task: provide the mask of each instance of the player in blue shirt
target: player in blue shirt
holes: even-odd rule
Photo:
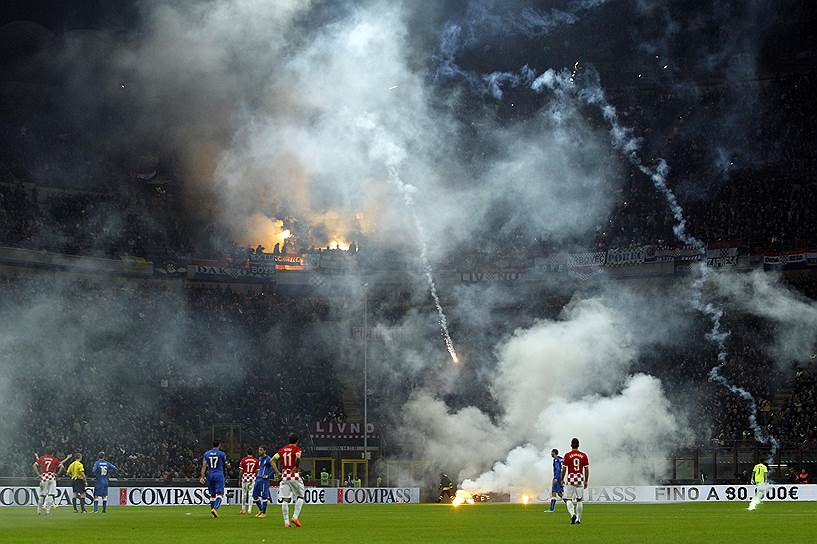
[[[92,471],[95,477],[94,496],[94,500],[93,509],[94,513],[98,513],[98,505],[100,498],[102,501],[102,513],[106,513],[108,498],[109,477],[119,469],[112,463],[106,461],[104,452],[99,452],[93,467]]]
[[[553,462],[552,497],[550,503],[550,508],[545,512],[554,512],[557,500],[557,496],[562,498],[564,490],[561,482],[563,458],[558,455],[558,449],[552,449],[551,454]]]
[[[268,455],[265,447],[261,446],[258,450],[259,457],[258,458],[259,467],[256,476],[253,492],[253,499],[258,506],[260,512],[255,516],[261,518],[266,517],[267,504],[271,500],[270,493],[270,479],[272,472],[272,458]]]
[[[213,442],[213,448],[204,453],[201,468],[200,479],[200,483],[207,486],[210,498],[211,514],[215,519],[219,517],[218,510],[222,504],[225,487],[225,475],[224,471],[226,463],[226,454],[219,449],[220,442],[217,440]]]

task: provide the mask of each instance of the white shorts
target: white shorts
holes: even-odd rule
[[[42,480],[40,483],[40,495],[57,495],[57,484],[56,480]]]
[[[583,499],[583,495],[584,489],[583,485],[576,485],[566,484],[564,487],[564,492],[563,499],[570,500],[574,499],[581,500]]]
[[[299,479],[293,479],[289,480],[280,481],[278,493],[278,502],[283,502],[283,500],[290,500],[294,494],[296,499],[304,497],[305,489],[303,481]]]

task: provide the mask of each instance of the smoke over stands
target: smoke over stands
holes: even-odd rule
[[[53,444],[60,452],[105,450],[133,476],[193,478],[196,458],[212,436],[239,427],[247,445],[272,444],[319,421],[360,423],[365,345],[368,418],[378,433],[372,473],[385,471],[389,460],[418,460],[419,469],[390,472],[396,481],[424,481],[444,469],[469,492],[540,491],[551,478],[549,452],[578,435],[590,456],[595,483],[649,483],[671,476],[669,456],[678,449],[737,437],[749,428],[750,407],[706,380],[719,352],[704,339],[712,325],[689,304],[693,299],[723,307],[724,351],[735,354],[722,373],[758,401],[769,398],[814,351],[815,305],[751,255],[800,247],[806,269],[811,215],[797,208],[784,216],[755,203],[751,196],[808,207],[811,197],[769,190],[760,165],[788,162],[792,179],[801,171],[786,152],[809,140],[793,132],[779,138],[775,111],[794,111],[809,101],[812,82],[775,77],[771,85],[788,91],[765,93],[758,80],[784,64],[760,44],[781,32],[768,16],[774,2],[725,3],[688,13],[665,2],[646,2],[482,0],[401,4],[385,1],[213,0],[192,3],[155,0],[48,13],[22,12],[0,26],[2,129],[0,133],[0,401],[9,408],[0,421],[0,471],[26,474],[34,451]],[[742,33],[713,38],[709,30],[728,14]],[[697,284],[689,262],[727,263]],[[805,432],[783,418],[763,431],[792,436]],[[669,209],[664,194],[676,196],[686,216]],[[698,244],[676,238],[679,219]],[[669,193],[657,193],[652,182],[657,172]],[[763,209],[780,221],[759,227]]]

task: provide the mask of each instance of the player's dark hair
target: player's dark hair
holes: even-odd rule
[[[574,448],[574,449],[579,447],[579,439],[577,438],[573,438],[571,441],[571,447]]]
[[[101,451],[97,454],[98,459],[103,459],[105,455],[105,453]]]
[[[290,433],[289,438],[289,443],[292,444],[296,444],[298,440],[298,437],[296,433]]]
[[[216,448],[220,446],[220,441],[218,440],[214,440],[212,444],[214,448],[215,447]]]
[[[551,453],[554,455],[558,455],[558,449],[553,448]]]
[[[264,451],[268,451],[267,450],[266,446],[261,445],[260,447],[259,445],[259,449],[263,449]]]
[[[54,448],[51,446],[46,446],[44,449],[45,454],[52,455],[54,454]]]
[[[253,455],[254,453],[253,449],[251,448],[247,448],[246,453],[248,455]]]

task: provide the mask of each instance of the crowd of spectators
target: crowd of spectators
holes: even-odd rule
[[[104,450],[128,476],[172,479],[189,478],[199,469],[197,459],[215,435],[242,444],[282,444],[290,430],[305,434],[310,422],[326,419],[344,419],[341,389],[326,343],[299,344],[307,340],[300,332],[325,320],[324,302],[310,298],[289,299],[258,294],[247,296],[220,289],[190,289],[144,284],[74,281],[43,275],[4,276],[0,282],[0,314],[5,323],[18,323],[7,327],[8,339],[1,348],[7,377],[14,380],[13,390],[4,390],[4,398],[13,400],[14,408],[5,414],[6,445],[0,449],[0,473],[20,476],[29,475],[32,455],[51,445],[62,454],[80,451],[89,456]]]
[[[700,338],[701,342],[657,349],[643,356],[640,362],[643,369],[660,378],[667,394],[676,406],[683,407],[682,413],[692,424],[700,444],[714,443],[730,444],[743,439],[753,439],[754,432],[749,421],[750,410],[746,400],[709,380],[709,373],[717,362],[717,352],[712,345],[704,340],[708,324],[701,322],[699,327],[689,333],[691,338]],[[748,316],[739,319],[724,320],[724,327],[731,332],[727,341],[728,364],[720,371],[729,381],[750,392],[756,400],[757,408],[764,407],[764,411],[758,414],[758,423],[764,432],[775,432],[771,425],[770,401],[774,398],[778,381],[767,379],[773,372],[774,362],[764,349],[764,339],[760,338],[770,332],[764,325]]]
[[[0,178],[0,245],[12,246],[70,254],[78,254],[117,258],[124,255],[160,258],[189,252],[190,244],[185,225],[163,199],[150,198],[150,194],[129,194],[57,191],[52,189],[38,190],[36,185],[4,182]]]
[[[811,98],[817,88],[817,72],[789,73],[777,78],[703,85],[691,100],[688,88],[675,91],[625,88],[613,100],[631,114],[633,125],[639,127],[662,127],[662,132],[648,131],[645,140],[654,146],[644,151],[646,157],[663,156],[670,164],[670,185],[677,192],[684,207],[692,233],[707,242],[736,241],[748,248],[781,249],[807,246],[816,242],[817,220],[812,212],[816,193],[812,173],[817,165],[809,147],[815,136],[815,127],[802,121],[815,115],[817,106]],[[617,197],[615,207],[606,224],[599,226],[596,241],[597,248],[673,243],[673,219],[662,196],[654,190],[650,180],[625,163],[629,174]],[[732,137],[720,146],[707,141],[720,128],[710,123],[738,100],[755,104],[751,111],[745,110],[742,118],[729,125]],[[661,119],[668,111],[677,115],[673,118]]]
[[[648,163],[661,155],[671,164],[669,183],[683,203],[691,232],[708,243],[735,241],[748,248],[782,249],[816,244],[817,217],[812,211],[817,195],[811,175],[817,165],[809,146],[817,129],[803,121],[817,114],[813,96],[817,88],[817,72],[803,70],[768,78],[700,83],[693,91],[683,86],[627,86],[611,89],[611,101],[619,107],[627,125],[639,128],[644,139],[643,159]],[[185,225],[178,210],[172,208],[173,191],[157,194],[157,187],[135,183],[127,191],[113,190],[106,193],[37,195],[36,183],[24,186],[0,163],[0,243],[72,253],[93,253],[117,257],[124,254],[149,257],[189,253],[199,241],[191,240],[190,225]],[[673,219],[661,194],[654,190],[650,180],[621,156],[624,181],[615,195],[613,209],[607,221],[596,228],[595,248],[674,244]],[[531,240],[531,233],[518,229],[504,234],[494,245],[535,256],[548,249],[546,232]],[[724,112],[732,110],[737,99],[753,106],[738,118],[729,118],[724,136],[710,122]],[[201,225],[204,240],[224,239],[224,233],[207,231],[214,225]],[[714,135],[725,140],[721,143],[708,141]]]

